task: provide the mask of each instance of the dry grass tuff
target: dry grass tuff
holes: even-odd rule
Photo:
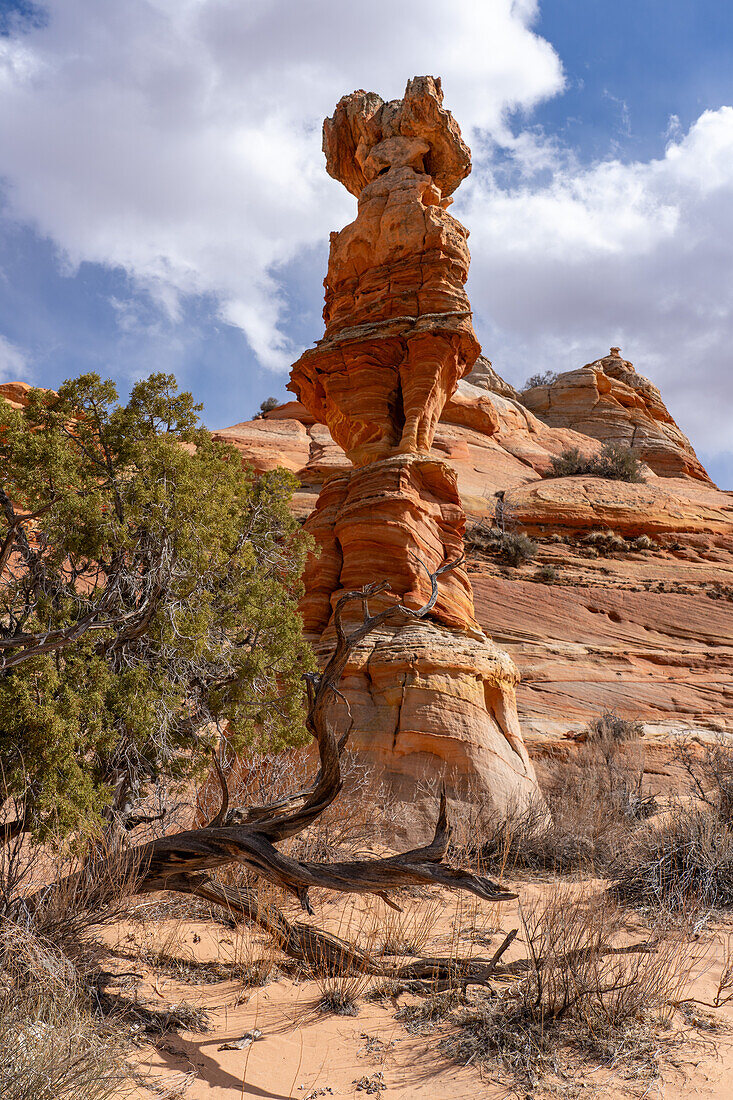
[[[669,1021],[675,1006],[682,998],[692,965],[692,949],[683,934],[670,938],[653,929],[647,942],[630,946],[621,911],[601,894],[590,898],[582,891],[560,885],[551,895],[526,907],[522,913],[522,932],[528,957],[504,968],[504,975],[511,983],[499,993],[481,991],[473,996],[473,1003],[451,1017],[457,1029],[443,1041],[445,1050],[459,1061],[494,1065],[523,1087],[532,1087],[562,1067],[566,1081],[571,1055],[578,1062],[594,1065],[609,1065],[623,1053],[625,1060],[635,1059],[642,1077],[654,1077],[656,1037]]]

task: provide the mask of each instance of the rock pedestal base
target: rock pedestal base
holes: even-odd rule
[[[515,686],[520,676],[510,657],[485,636],[475,621],[471,588],[462,565],[439,578],[439,596],[430,618],[397,623],[370,635],[353,651],[340,685],[354,718],[349,747],[373,768],[388,801],[402,804],[389,810],[400,839],[423,839],[435,818],[436,798],[443,781],[452,803],[486,803],[500,812],[526,803],[537,791],[535,774],[524,745],[516,711]],[[308,561],[302,610],[308,634],[324,664],[334,643],[332,610],[342,593],[388,578],[392,591],[370,601],[371,614],[392,601],[416,608],[426,604],[432,590],[427,572],[462,555],[465,521],[452,470],[440,461],[415,455],[395,455],[329,481],[307,526],[321,550]],[[333,701],[333,722],[338,730],[348,722],[343,701]],[[359,615],[357,605],[349,605],[350,614]]]

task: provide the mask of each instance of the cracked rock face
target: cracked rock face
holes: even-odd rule
[[[428,76],[409,80],[403,99],[386,103],[376,94],[359,91],[343,98],[323,127],[327,171],[359,199],[357,219],[332,237],[325,285],[324,337],[293,366],[289,388],[298,396],[303,438],[292,442],[309,449],[306,466],[323,487],[307,526],[320,551],[309,559],[301,608],[308,634],[325,658],[333,639],[332,610],[342,593],[386,579],[391,591],[369,602],[372,613],[391,600],[418,609],[430,596],[429,572],[464,553],[465,516],[453,468],[431,451],[444,407],[480,356],[465,285],[469,264],[466,229],[448,213],[452,193],[471,169],[470,154],[450,113],[444,109],[440,81]],[[443,780],[453,800],[488,800],[500,808],[525,802],[536,792],[536,779],[522,741],[514,697],[518,674],[512,660],[485,636],[475,618],[472,589],[463,564],[441,576],[438,599],[429,619],[369,637],[350,662],[341,687],[355,719],[350,744],[373,764],[391,795],[404,803],[402,835],[420,834],[423,823],[419,791],[433,791],[424,808],[426,822],[434,815],[434,793]],[[350,461],[339,468],[325,438],[320,448],[308,420],[325,427]],[[501,382],[484,360],[481,394]],[[334,722],[343,719],[343,703],[334,703]]]

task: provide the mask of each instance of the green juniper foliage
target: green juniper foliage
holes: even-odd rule
[[[296,482],[286,470],[275,470],[258,477],[242,466],[239,454],[201,428],[191,394],[177,392],[174,377],[158,373],[135,385],[127,405],[119,405],[114,384],[89,373],[63,385],[58,394],[32,389],[27,408],[17,411],[0,398],[0,761],[4,782],[37,835],[50,828],[67,833],[101,815],[129,826],[145,794],[195,776],[209,765],[212,745],[225,722],[233,751],[245,745],[275,748],[305,740],[300,677],[313,666],[295,610],[308,543],[287,509]]]

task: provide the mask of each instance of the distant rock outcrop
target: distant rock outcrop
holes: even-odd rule
[[[608,355],[577,370],[562,373],[550,384],[533,387],[522,394],[523,404],[548,426],[569,428],[605,443],[610,442],[632,448],[643,461],[660,477],[688,477],[705,481],[710,481],[691,445],[666,408],[659,391],[651,382],[636,372],[632,363],[621,358],[620,349],[613,347]]]

